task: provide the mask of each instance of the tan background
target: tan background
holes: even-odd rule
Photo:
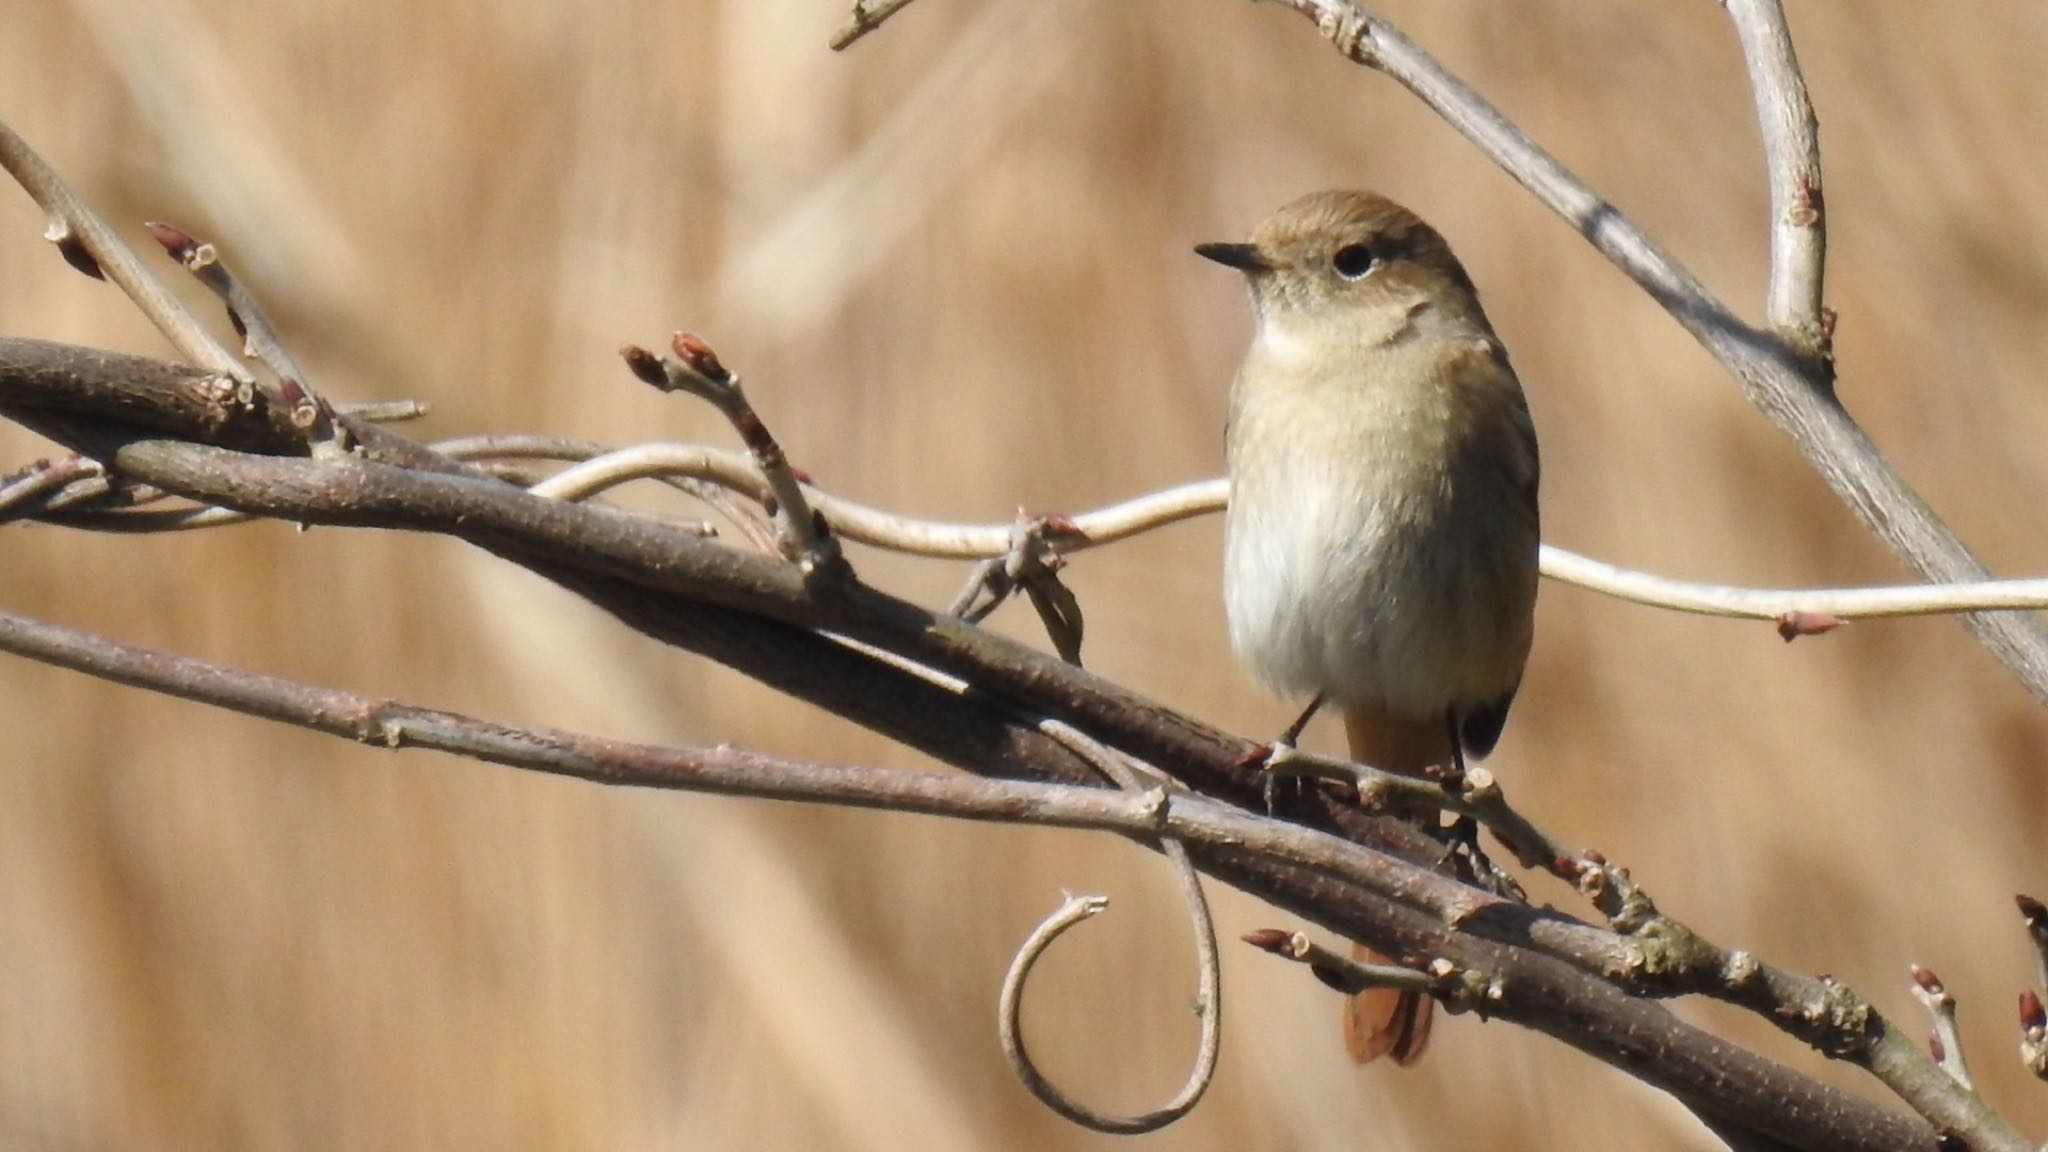
[[[1219,471],[1223,390],[1249,327],[1237,284],[1187,251],[1316,186],[1370,184],[1416,205],[1457,242],[1528,384],[1544,443],[1546,538],[1609,560],[1698,579],[1790,584],[1895,580],[1896,567],[1695,345],[1575,236],[1391,83],[1345,65],[1283,9],[1224,0],[928,0],[846,57],[824,48],[844,11],[827,0],[651,0],[614,4],[21,0],[0,7],[0,112],[139,242],[138,220],[167,217],[226,245],[317,379],[337,397],[431,400],[434,434],[538,430],[604,439],[731,439],[709,413],[631,382],[613,349],[695,328],[741,370],[794,456],[837,492],[920,515],[1003,520],[1016,506],[1071,510]],[[1029,1103],[997,1056],[992,1007],[1005,958],[1064,887],[1113,893],[1116,907],[1057,955],[1029,1015],[1051,1069],[1101,1103],[1138,1108],[1177,1085],[1191,1038],[1189,948],[1160,863],[1107,839],[604,789],[418,754],[387,755],[6,659],[0,677],[0,1145],[59,1148],[1109,1148]],[[2048,1107],[2013,1068],[2012,996],[2032,972],[2010,893],[2048,890],[2039,830],[2048,802],[2045,714],[1951,622],[1874,623],[1786,647],[1766,628],[1649,612],[1550,586],[1525,695],[1494,764],[1535,816],[1630,865],[1665,904],[1720,940],[1851,981],[1917,1030],[1904,969],[1920,961],[1950,980],[1989,1092],[2036,1132]],[[2047,571],[2044,346],[2048,9],[2020,0],[1930,6],[1804,1],[1794,23],[1824,126],[1844,396],[1930,500],[2001,571]],[[17,611],[257,668],[517,721],[880,763],[918,759],[626,631],[563,593],[452,543],[267,526],[161,541],[0,528],[0,602]],[[1402,0],[1386,10],[1752,316],[1762,296],[1764,189],[1741,60],[1715,4]],[[1294,969],[1233,948],[1223,1074],[1205,1105],[1156,1147],[1376,1148],[1711,1146],[1671,1102],[1558,1046],[1504,1025],[1452,1020],[1419,1070],[1358,1072],[1342,1063],[1333,998]],[[1288,715],[1236,671],[1221,635],[1215,522],[1080,559],[1092,666],[1217,723],[1264,735]],[[164,348],[118,295],[57,262],[25,197],[0,193],[0,331],[160,353]],[[868,578],[928,604],[951,596],[960,566],[857,556]],[[1721,1011],[1679,1008],[1853,1086],[1870,1084]],[[1230,894],[1220,908],[1227,932],[1290,921]],[[0,462],[44,451],[6,428]]]

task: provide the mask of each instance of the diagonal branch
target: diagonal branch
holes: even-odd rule
[[[1388,21],[1350,0],[1278,0],[1313,21],[1348,59],[1385,73],[1423,101],[1553,211],[1582,233],[1592,245],[1649,294],[1739,380],[1749,400],[1789,436],[1841,499],[1900,558],[1927,581],[1949,583],[1984,581],[1990,573],[1894,469],[1838,401],[1829,364],[1805,350],[1745,324],[1654,240]],[[2048,629],[2035,616],[1965,615],[1961,622],[2039,699],[2048,703]]]
[[[207,332],[194,315],[152,274],[97,214],[6,123],[0,123],[0,167],[4,167],[44,210],[49,220],[44,236],[56,245],[68,263],[89,275],[115,282],[188,361],[252,388],[255,377]]]

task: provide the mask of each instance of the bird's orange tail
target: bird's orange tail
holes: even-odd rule
[[[1349,998],[1344,1006],[1343,1027],[1347,1051],[1356,1062],[1364,1064],[1389,1055],[1402,1067],[1419,1060],[1429,1039],[1434,1003],[1426,994],[1373,988]],[[1396,773],[1415,774],[1452,761],[1449,726],[1441,720],[1420,721],[1374,709],[1348,708],[1343,715],[1350,757],[1357,761]],[[1389,958],[1361,945],[1353,945],[1354,957],[1368,963],[1391,963]]]

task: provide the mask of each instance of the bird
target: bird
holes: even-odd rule
[[[1533,641],[1539,548],[1538,441],[1524,392],[1466,271],[1443,236],[1406,207],[1371,191],[1332,190],[1303,195],[1272,212],[1244,242],[1200,244],[1196,253],[1243,273],[1257,328],[1231,389],[1226,437],[1228,469],[1223,585],[1230,640],[1239,661],[1270,690],[1311,704],[1283,739],[1290,743],[1320,704],[1340,710],[1352,759],[1387,771],[1415,774],[1485,756],[1496,746],[1522,679]],[[1361,1064],[1390,1053],[1401,1065],[1419,1058],[1429,1032],[1430,999],[1376,988],[1347,1003],[1347,1046]]]

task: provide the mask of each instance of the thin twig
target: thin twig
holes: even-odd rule
[[[1541,547],[1540,568],[1546,578],[1639,604],[1701,615],[1778,622],[1792,613],[1841,620],[2048,609],[2048,578],[1855,588],[1756,588],[1688,581],[1613,565],[1552,545]],[[848,540],[910,554],[943,559],[993,559],[1011,553],[1016,523],[950,523],[904,517],[805,486],[806,497],[838,534]],[[567,469],[551,480],[548,495],[583,494],[630,480],[670,475],[689,475],[761,497],[768,493],[760,475],[743,455],[696,445],[646,444],[591,459],[587,469]],[[1058,519],[1065,528],[1047,539],[1062,554],[1089,550],[1183,521],[1221,512],[1228,495],[1227,479],[1217,478],[1182,485]]]
[[[881,510],[802,484],[803,497],[840,537],[868,545],[935,559],[976,560],[1006,557],[1013,548],[1016,522],[971,524],[921,520]],[[745,455],[706,446],[653,443],[619,449],[589,459],[584,466],[563,470],[549,484],[548,495],[584,495],[634,479],[687,476],[709,481],[766,502],[774,495],[760,472]],[[1219,478],[1183,485],[1081,514],[1047,519],[1046,541],[1060,553],[1070,553],[1121,541],[1168,525],[1221,511],[1227,494],[1227,481]],[[501,438],[479,438],[475,456],[506,454],[494,446]]]
[[[1540,567],[1546,578],[1626,601],[1693,614],[1779,623],[1791,618],[1848,620],[2048,609],[2048,577],[1941,584],[1831,588],[1761,588],[1688,581],[1625,568],[1548,544],[1541,548]],[[762,501],[773,494],[747,455],[707,446],[655,442],[612,450],[593,442],[551,437],[514,435],[467,437],[434,443],[434,449],[466,461],[521,456],[581,461],[533,486],[537,495],[578,501],[634,480],[699,480]],[[898,515],[831,494],[807,484],[801,487],[809,504],[839,536],[862,544],[930,558],[983,560],[1007,557],[1013,549],[1017,523],[943,523]],[[1181,522],[1220,512],[1227,497],[1227,480],[1216,478],[1181,485],[1089,511],[1047,519],[1059,527],[1045,536],[1049,545],[1062,556],[1099,547]],[[759,523],[726,504],[718,509],[736,523]],[[684,488],[699,499],[708,499],[706,490],[692,486]]]
[[[1551,545],[1543,545],[1539,561],[1544,577],[1630,602],[1700,615],[1777,622],[1792,613],[1841,620],[2048,609],[2048,578],[1854,588],[1756,588],[1687,581],[1618,566]],[[1016,523],[954,523],[923,520],[890,513],[804,485],[807,500],[841,537],[864,544],[931,558],[978,560],[1005,557],[1013,547]],[[703,446],[655,443],[620,449],[589,459],[587,468],[566,469],[547,482],[543,493],[561,498],[580,498],[629,480],[681,476],[703,479],[760,498],[769,494],[761,476],[744,455]],[[1221,511],[1227,498],[1227,480],[1216,478],[1181,485],[1089,511],[1058,517],[1062,529],[1047,538],[1062,555],[1087,550]],[[478,438],[479,447],[464,458],[506,454],[493,438]]]
[[[743,457],[715,449],[668,445],[615,449],[594,441],[526,434],[460,437],[431,443],[430,449],[455,459],[471,461],[542,459],[592,464],[589,470],[569,468],[532,484],[546,486],[543,493],[564,500],[584,500],[619,484],[644,479],[670,486],[713,508],[760,550],[774,554],[779,547],[773,527],[760,510],[765,484]],[[706,476],[670,466],[672,450],[702,457]],[[646,447],[663,449],[649,457],[641,455]],[[730,478],[730,484],[708,478],[713,475]]]
[[[1162,834],[1157,845],[1171,863],[1188,912],[1195,941],[1199,974],[1195,1010],[1201,1022],[1196,1058],[1181,1089],[1162,1106],[1133,1116],[1108,1115],[1067,1095],[1037,1069],[1022,1036],[1021,1003],[1029,975],[1039,956],[1067,928],[1106,909],[1106,896],[1068,897],[1064,904],[1030,936],[1011,962],[999,1001],[999,1036],[1005,1056],[1027,1090],[1053,1111],[1091,1130],[1114,1134],[1139,1134],[1159,1130],[1190,1112],[1213,1082],[1221,1041],[1220,957],[1210,910],[1197,870],[1181,840]],[[1065,724],[1046,719],[1039,728],[1092,766],[1127,795],[1142,796],[1157,807],[1161,829],[1165,828],[1171,797],[1164,783],[1149,789],[1117,754]]]
[[[1724,0],[1745,57],[1764,143],[1771,202],[1771,270],[1766,312],[1769,325],[1779,338],[1804,355],[1820,362],[1829,356],[1833,321],[1825,315],[1823,297],[1826,249],[1826,232],[1817,124],[1780,0]]]
[[[739,375],[726,368],[712,348],[700,337],[679,331],[672,339],[672,357],[658,357],[633,345],[620,350],[634,376],[664,391],[681,391],[712,403],[740,436],[768,490],[763,500],[775,524],[784,556],[795,562],[806,578],[838,578],[847,574],[844,558],[825,521],[813,512],[801,478],[789,462],[786,454],[743,392]]]
[[[70,455],[54,461],[42,460],[0,480],[0,523],[33,517],[60,491],[81,480],[104,479],[104,469],[99,463],[82,456]]]
[[[4,167],[49,216],[45,237],[57,245],[69,263],[93,276],[102,276],[119,286],[187,361],[200,368],[226,376],[244,387],[254,387],[254,375],[207,332],[194,315],[150,272],[102,219],[7,125],[0,122],[0,167]]]
[[[877,0],[872,4],[867,0],[854,0],[850,23],[833,35],[829,46],[835,51],[843,51],[879,27],[914,0]]]
[[[1581,854],[1551,836],[1510,806],[1495,776],[1482,766],[1469,768],[1461,780],[1447,781],[1391,772],[1371,765],[1324,756],[1289,745],[1276,746],[1276,755],[1268,760],[1265,770],[1277,774],[1341,780],[1357,790],[1361,803],[1367,806],[1423,807],[1475,819],[1492,831],[1524,867],[1542,868],[1573,884],[1582,874]]]
[[[1439,981],[1428,972],[1398,965],[1366,963],[1334,951],[1314,942],[1307,934],[1276,929],[1258,929],[1243,935],[1243,941],[1266,952],[1307,966],[1315,977],[1327,986],[1347,996],[1378,988],[1429,993],[1436,989]]]
[[[1541,553],[1541,569],[1547,578],[1639,604],[1701,615],[1779,622],[1788,616],[1831,617],[1839,620],[2036,610],[2048,608],[2048,579],[2035,578],[1856,588],[1753,588],[1685,581],[1620,567],[1545,544]]]
[[[221,507],[187,507],[173,510],[148,510],[136,511],[89,508],[74,510],[53,510],[36,517],[40,521],[66,527],[119,534],[154,534],[216,528],[259,520],[264,518]]]
[[[144,227],[167,252],[225,304],[232,327],[244,338],[244,353],[270,369],[277,378],[280,397],[294,426],[303,430],[314,456],[330,457],[347,453],[349,445],[334,419],[333,410],[311,385],[308,377],[287,350],[250,290],[232,273],[212,243],[203,242],[171,224],[149,221]]]
[[[338,404],[334,407],[339,412],[376,423],[401,423],[424,418],[432,413],[431,405],[423,401],[406,399],[404,400],[380,401]]]

